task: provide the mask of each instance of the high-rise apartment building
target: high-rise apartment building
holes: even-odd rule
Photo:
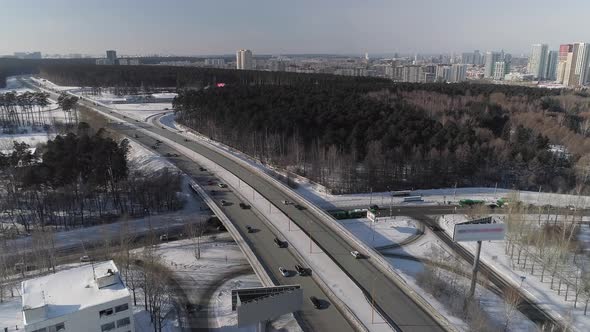
[[[586,84],[588,77],[588,69],[590,50],[590,43],[574,43],[571,52],[568,53],[565,65],[562,83],[567,86],[572,87],[582,86],[582,85]]]
[[[106,57],[108,62],[109,62],[108,64],[112,65],[116,65],[117,63],[117,55],[115,50],[107,50],[106,53]]]
[[[557,72],[556,77],[556,81],[560,83],[564,83],[565,73],[567,62],[568,54],[572,52],[573,50],[573,44],[562,44],[559,49],[558,54]]]
[[[559,52],[557,51],[549,51],[548,54],[546,68],[545,74],[544,76],[546,80],[556,81],[557,77],[557,71]]]
[[[529,58],[528,67],[528,73],[533,75],[534,79],[541,80],[545,79],[545,75],[547,71],[548,49],[548,44],[533,44],[532,47],[531,54]]]
[[[494,78],[495,74],[495,64],[502,59],[502,54],[497,52],[486,52],[485,58],[484,77],[485,78]]]
[[[467,66],[463,64],[453,64],[451,67],[450,79],[447,81],[450,82],[455,83],[464,81],[466,77],[466,74]]]
[[[242,70],[249,70],[253,69],[253,63],[252,54],[251,50],[243,49],[237,51],[236,56],[236,68]]]
[[[492,78],[495,80],[503,80],[505,76],[505,75],[509,73],[509,62],[502,60],[503,61],[498,61],[494,63],[493,70],[494,70]]]

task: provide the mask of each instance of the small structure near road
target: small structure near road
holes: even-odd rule
[[[238,327],[244,327],[256,324],[259,332],[264,332],[268,321],[279,316],[297,311],[301,309],[303,304],[303,291],[299,285],[287,285],[285,286],[263,287],[236,289],[232,290],[232,311],[237,311],[238,321]]]

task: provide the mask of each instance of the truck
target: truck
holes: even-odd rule
[[[421,202],[423,201],[422,196],[408,196],[403,198],[403,202]]]

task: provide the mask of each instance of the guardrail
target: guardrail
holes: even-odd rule
[[[429,303],[421,296],[409,287],[406,282],[392,267],[377,251],[356,238],[352,233],[337,222],[328,214],[324,211],[318,208],[302,196],[289,188],[283,183],[272,177],[259,168],[251,165],[245,161],[226,151],[217,148],[206,140],[203,140],[205,144],[212,146],[217,151],[221,150],[227,156],[237,163],[247,167],[264,179],[272,183],[291,199],[300,203],[324,220],[324,224],[347,239],[357,247],[369,254],[374,262],[379,263],[374,265],[382,272],[391,277],[390,279],[406,294],[445,329],[451,332],[459,331]],[[182,129],[190,132],[202,138],[203,136],[191,129],[181,125],[176,124]]]
[[[244,253],[247,259],[264,286],[268,287],[271,286],[275,286],[275,284],[270,277],[268,273],[258,258],[244,239],[241,234],[228,217],[224,213],[221,209],[201,187],[193,180],[191,180],[189,185],[205,202],[211,209],[224,225],[230,234]]]
[[[358,332],[369,332],[369,330],[355,314],[333,291],[316,273],[312,273],[311,277],[316,283],[321,290],[322,290],[345,317],[355,328]],[[256,208],[252,207],[251,210],[255,214],[269,226],[274,234],[281,234],[283,238],[287,238],[283,234],[267,217]],[[301,262],[307,262],[308,267],[310,265],[307,261],[294,246],[289,245],[287,250]],[[234,194],[239,197],[243,201],[248,201],[243,195],[230,184],[228,184]]]

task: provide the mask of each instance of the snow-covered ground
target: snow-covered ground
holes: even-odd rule
[[[202,237],[199,241],[195,238],[159,244],[156,252],[175,274],[181,286],[185,289],[191,291],[185,295],[194,303],[205,303],[209,308],[201,308],[201,311],[208,310],[210,316],[208,322],[211,327],[223,331],[255,331],[255,326],[244,329],[237,328],[237,314],[231,311],[231,289],[262,286],[250,266],[244,255],[228,233],[223,233],[216,235]],[[271,331],[301,331],[292,314],[288,314],[280,317],[271,323]],[[196,259],[196,249],[200,247],[200,258]]]
[[[8,77],[6,80],[6,87],[1,89],[0,88],[0,93],[15,92],[19,94],[26,92],[32,92],[34,91],[30,89],[22,86],[22,85],[18,80],[18,78],[13,76],[14,77]]]
[[[385,218],[379,218],[376,224],[365,218],[338,220],[344,227],[353,233],[356,237],[372,247],[380,247],[402,242],[412,236],[419,234],[419,226],[417,222],[407,217],[389,217]]]
[[[524,291],[541,307],[567,323],[571,323],[578,331],[587,331],[590,324],[590,315],[586,316],[583,313],[584,309],[583,302],[579,298],[577,308],[573,308],[574,301],[573,290],[570,289],[570,295],[566,301],[564,296],[565,290],[565,284],[561,290],[561,295],[559,295],[557,289],[551,290],[551,278],[546,275],[542,283],[539,274],[532,275],[530,272],[530,264],[528,270],[522,270],[505,252],[505,241],[487,241],[482,244],[481,256],[481,260],[486,264],[502,275],[516,287],[520,287]],[[467,216],[463,215],[450,215],[439,218],[439,224],[446,232],[452,236],[454,224],[468,220]],[[458,243],[473,253],[477,245],[473,242],[461,242]],[[521,277],[525,277],[524,281],[521,281]]]

